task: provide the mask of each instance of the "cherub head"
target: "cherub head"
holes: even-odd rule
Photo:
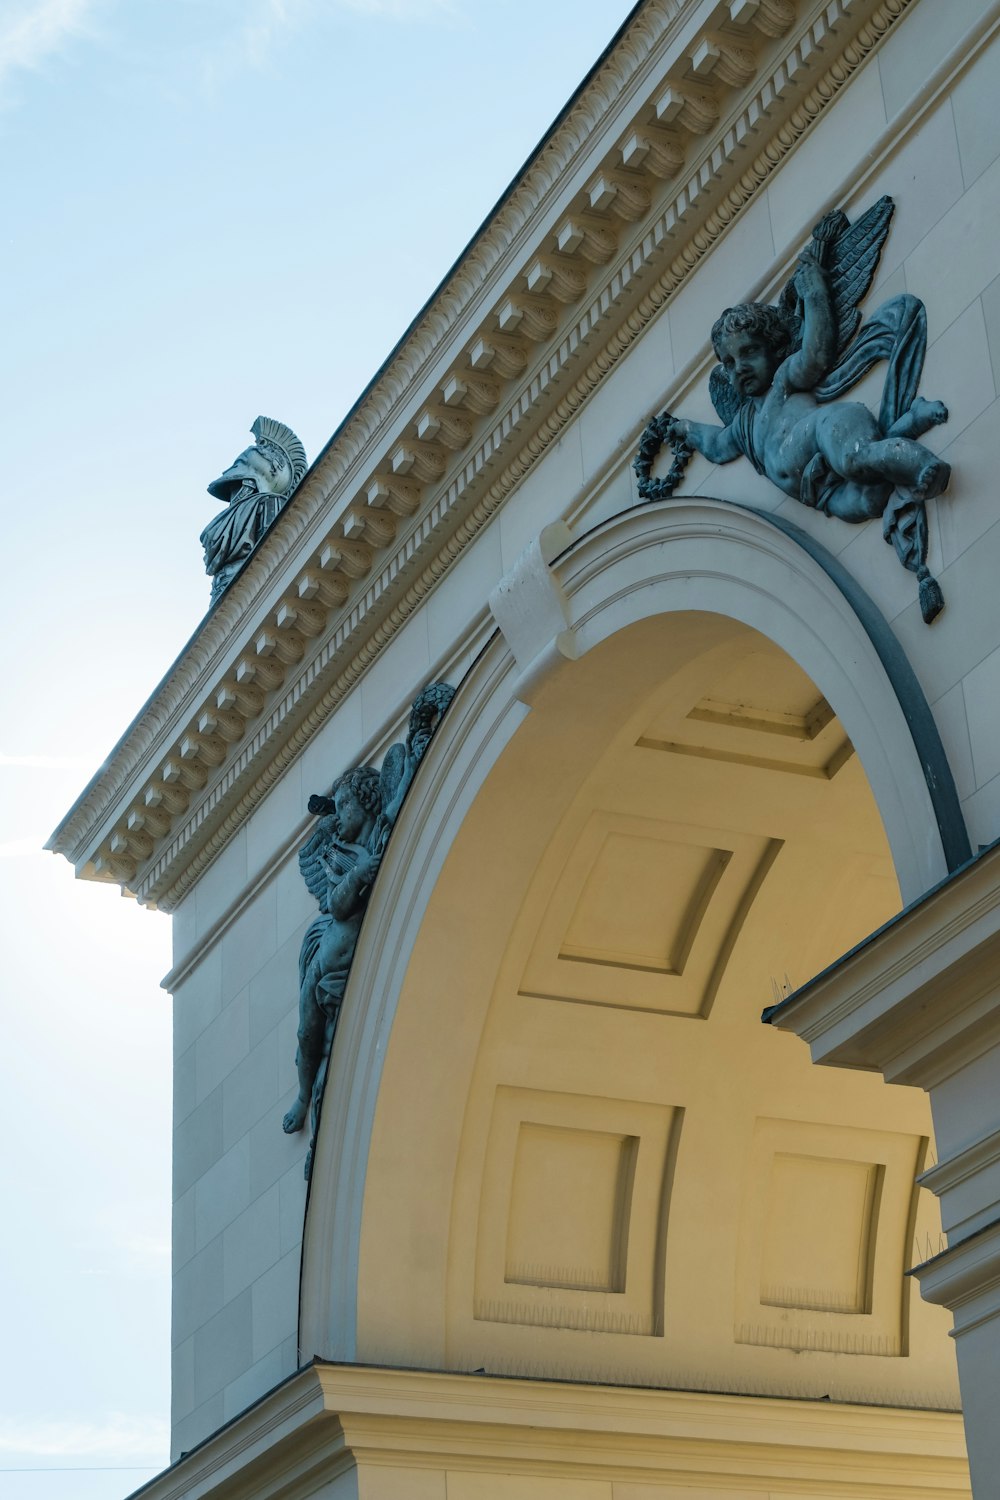
[[[791,351],[795,333],[788,319],[778,307],[762,303],[748,303],[725,309],[711,330],[712,343],[726,376],[740,400],[763,394],[770,388],[776,369]]]
[[[340,837],[348,843],[359,843],[369,831],[381,808],[380,779],[378,771],[368,766],[359,766],[346,773],[335,784],[332,794]]]

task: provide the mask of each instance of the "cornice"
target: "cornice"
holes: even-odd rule
[[[604,1386],[316,1362],[294,1376],[139,1491],[148,1500],[195,1500],[199,1497],[306,1497],[350,1467],[450,1468],[508,1476],[643,1481],[662,1484],[754,1477],[800,1491],[834,1479],[844,1498],[907,1494],[969,1494],[961,1414],[792,1401],[775,1398]]]
[[[930,1302],[953,1311],[955,1324],[952,1336],[958,1338],[978,1327],[1000,1317],[1000,1221],[995,1221],[953,1244],[933,1258],[915,1267],[908,1273],[919,1281],[922,1298]]]
[[[651,0],[636,16],[305,479],[264,540],[50,842],[88,877],[119,882],[148,903],[171,909],[676,290],[711,249],[912,1],[833,0],[794,7],[789,0],[686,3]]]
[[[881,1071],[888,1081],[934,1087],[982,1050],[990,1037],[1000,1036],[1000,984],[996,975],[1000,952],[1000,845],[994,845],[770,1012],[766,1016],[779,1029],[791,1031],[809,1043],[815,1062]]]
[[[928,1188],[939,1198],[1000,1163],[1000,1129],[977,1141],[921,1173],[917,1179],[918,1185]]]

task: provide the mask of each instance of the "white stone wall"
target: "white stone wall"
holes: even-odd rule
[[[645,417],[662,406],[707,419],[708,330],[721,307],[762,291],[773,295],[815,218],[836,202],[858,212],[886,192],[898,205],[879,278],[878,292],[912,291],[927,303],[930,343],[922,390],[948,403],[952,419],[927,440],[955,466],[951,493],[931,506],[931,566],[943,586],[948,608],[930,629],[920,619],[915,582],[881,540],[878,523],[856,528],[814,514],[772,489],[744,460],[716,471],[699,458],[688,471],[683,490],[742,501],[784,514],[838,555],[890,620],[933,706],[964,805],[973,846],[1000,837],[1000,610],[1000,409],[1000,109],[1000,43],[985,49],[955,78],[946,78],[947,55],[981,16],[977,0],[920,0],[651,328],[590,399],[575,424],[546,454],[187,897],[175,919],[175,1015],[174,1450],[187,1450],[295,1369],[306,1136],[285,1137],[280,1117],[293,1096],[298,946],[315,908],[299,877],[295,855],[308,822],[305,800],[347,766],[378,753],[403,730],[405,708],[431,675],[457,682],[488,631],[487,594],[543,524],[562,516],[578,535],[635,500],[630,462]],[[865,387],[877,402],[878,380]]]

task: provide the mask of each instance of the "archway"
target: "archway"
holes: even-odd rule
[[[463,684],[420,792],[403,812],[358,952],[324,1115],[306,1240],[302,1323],[304,1351],[384,1363],[899,1404],[958,1404],[946,1322],[903,1284],[915,1234],[932,1233],[935,1209],[913,1185],[928,1145],[924,1096],[860,1075],[817,1075],[797,1043],[759,1027],[760,1008],[846,950],[947,867],[917,748],[872,642],[828,574],[759,516],[698,503],[630,513],[574,547],[556,567],[580,655],[538,686],[530,711],[516,696],[517,673],[502,639],[494,642]]]

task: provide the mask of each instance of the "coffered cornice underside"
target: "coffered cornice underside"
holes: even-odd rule
[[[730,226],[912,1],[725,0],[722,4],[650,0],[632,21],[301,484],[295,496],[49,843],[86,877],[116,882],[164,909],[174,908],[225,843],[663,306]]]

